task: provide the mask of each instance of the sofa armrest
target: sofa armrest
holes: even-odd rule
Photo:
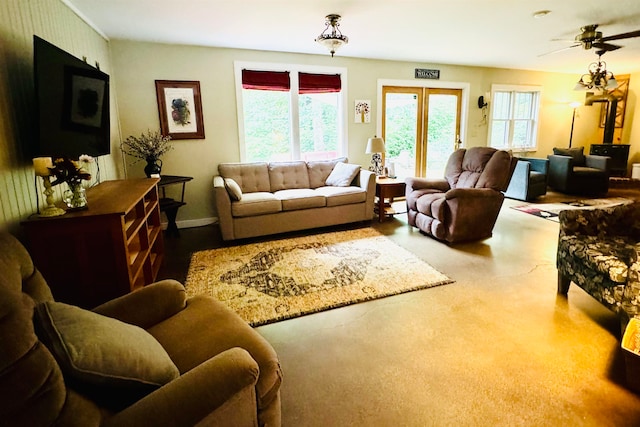
[[[225,351],[208,360],[140,400],[117,414],[106,422],[107,426],[178,426],[196,425],[205,419],[212,421],[216,419],[214,412],[228,402],[232,402],[235,407],[220,414],[223,418],[232,413],[236,420],[222,419],[217,420],[219,425],[245,425],[237,420],[246,418],[253,422],[249,424],[257,425],[257,416],[255,388],[259,373],[258,363],[245,350],[237,347]]]
[[[518,159],[527,162],[531,165],[531,170],[542,173],[546,175],[548,173],[549,165],[549,160],[547,159],[522,157]]]
[[[451,188],[447,180],[443,178],[432,179],[430,178],[411,177],[405,179],[406,189],[406,194],[410,194],[412,191],[420,189],[435,189],[444,192],[448,191]]]
[[[146,286],[139,290],[122,296],[95,307],[92,311],[146,329],[172,316],[186,307],[186,293],[183,285],[174,280],[163,280]]]
[[[593,155],[585,155],[585,164],[586,166],[604,171],[609,172],[611,158],[607,156]]]
[[[359,186],[366,191],[366,196],[365,207],[367,210],[366,217],[373,217],[374,215],[375,196],[376,190],[376,176],[374,172],[365,169],[361,169],[357,178]]]
[[[573,160],[571,156],[557,155],[548,155],[549,165],[548,182],[551,187],[557,189],[566,189],[568,186],[570,177],[573,171]]]
[[[231,199],[225,186],[223,177],[216,175],[213,179],[214,195],[219,224],[223,240],[232,240],[235,238],[233,228],[233,219],[231,211]]]

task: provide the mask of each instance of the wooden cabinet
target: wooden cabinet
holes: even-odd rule
[[[593,155],[609,156],[611,159],[610,164],[611,176],[618,176],[625,177],[627,173],[627,167],[630,145],[626,144],[592,144],[590,148],[590,154]]]
[[[163,259],[164,245],[161,227],[157,183],[159,179],[138,179],[106,181],[87,190],[88,210],[68,212],[64,215],[50,218],[36,218],[21,223],[25,228],[29,249],[35,264],[47,281],[56,300],[89,308],[147,285],[155,280]]]

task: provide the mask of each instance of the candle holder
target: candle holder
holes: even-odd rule
[[[43,180],[45,200],[47,204],[39,215],[41,217],[53,217],[62,215],[66,213],[64,210],[55,206],[53,196],[54,192],[51,183],[50,178],[51,172],[49,168],[53,166],[51,157],[41,157],[39,158],[34,158],[33,163],[36,176],[40,176]]]

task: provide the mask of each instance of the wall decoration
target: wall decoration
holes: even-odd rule
[[[200,86],[198,81],[183,81],[155,80],[156,91],[162,135],[169,136],[173,139],[205,139],[204,130]]]
[[[622,128],[624,124],[624,119],[626,108],[626,104],[628,89],[629,87],[630,75],[619,75],[615,77],[618,83],[618,87],[607,92],[618,97],[615,122],[615,128]],[[600,122],[600,127],[604,128],[607,116],[608,102],[603,102],[601,107]]]
[[[370,123],[371,101],[369,100],[355,100],[355,112],[354,123]]]
[[[66,129],[70,129],[91,132],[96,132],[100,130],[103,124],[104,118],[109,116],[103,115],[103,111],[108,107],[108,78],[102,72],[67,66],[64,71],[66,83],[64,87],[64,103],[63,124]]]

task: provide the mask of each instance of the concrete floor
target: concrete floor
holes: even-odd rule
[[[450,246],[428,238],[406,224],[406,214],[382,223],[371,222],[377,230],[453,279],[455,283],[322,312],[256,328],[277,349],[283,369],[282,404],[283,426],[640,426],[640,396],[626,388],[624,356],[620,347],[620,328],[616,317],[574,284],[565,298],[556,294],[555,256],[559,224],[509,208],[524,203],[506,199],[492,237],[480,242]],[[167,242],[168,253],[178,243]]]

